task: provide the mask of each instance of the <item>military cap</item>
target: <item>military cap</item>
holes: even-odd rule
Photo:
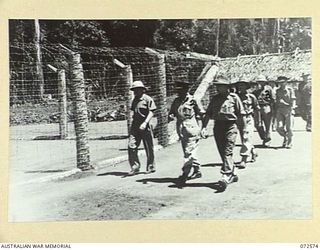
[[[188,80],[182,79],[178,79],[174,81],[176,86],[176,88],[188,88],[192,85],[191,84]]]
[[[301,76],[303,80],[307,80],[311,79],[311,77],[309,73],[302,73],[302,75]]]
[[[255,80],[255,82],[267,82],[267,79],[265,75],[260,74],[260,76],[259,74]]]
[[[234,82],[235,84],[244,83],[250,83],[250,80],[246,77],[243,76],[241,77],[236,81]]]
[[[136,88],[141,88],[146,89],[146,88],[143,83],[142,81],[134,81],[130,89],[131,90],[135,89]]]
[[[285,76],[281,75],[283,76],[279,76],[277,79],[278,82],[284,82],[288,80],[289,80],[289,78]]]
[[[230,79],[229,81],[226,77],[222,76],[218,76],[213,82],[213,84],[218,85],[231,85]]]

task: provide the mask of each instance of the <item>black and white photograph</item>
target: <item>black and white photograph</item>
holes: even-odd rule
[[[307,220],[313,219],[312,150],[312,17],[280,17],[184,19],[8,19],[9,83],[9,157],[8,222],[95,221],[124,220]]]

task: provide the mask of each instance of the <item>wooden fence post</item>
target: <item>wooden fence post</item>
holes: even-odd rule
[[[59,128],[60,134],[60,138],[62,139],[66,139],[68,135],[68,131],[67,114],[67,102],[66,85],[65,70],[61,69],[63,70],[59,70],[58,75],[58,89],[59,101],[60,117]]]
[[[168,115],[167,102],[166,79],[166,74],[165,55],[159,53],[149,48],[146,48],[146,52],[157,57],[158,69],[158,77],[155,91],[157,95],[156,99],[157,101],[157,110],[158,126],[157,124],[158,130],[158,134],[159,134],[158,138],[159,144],[165,147],[167,146],[169,142],[168,125]]]
[[[130,65],[127,65],[125,69],[126,73],[126,87],[125,91],[126,107],[127,123],[128,131],[128,135],[130,134],[130,130],[132,123],[131,109],[131,105],[133,98],[133,93],[130,89],[132,85],[133,81],[133,75],[132,70]]]
[[[159,97],[158,101],[159,101],[158,107],[159,111],[158,120],[158,124],[160,125],[159,134],[159,144],[165,147],[167,146],[169,142],[168,127],[168,114],[167,103],[166,82],[166,71],[165,60],[165,56],[161,54],[158,54],[159,66],[158,73],[159,79],[157,89],[158,87]]]
[[[81,58],[79,53],[75,53],[69,49],[64,46],[60,44],[60,45],[70,56],[71,66],[70,64],[71,78],[71,93],[73,102],[74,110],[74,122],[76,138],[77,158],[77,166],[81,171],[89,170],[93,168],[90,163],[90,153],[89,149],[88,136],[88,126],[89,122],[85,91],[85,84],[82,64],[81,63]]]
[[[131,112],[130,107],[131,109],[131,105],[133,98],[133,92],[129,90],[132,85],[133,81],[133,75],[132,70],[130,65],[126,65],[116,59],[115,58],[113,62],[123,70],[125,71],[125,80],[126,82],[125,87],[125,91],[126,109],[127,123],[128,135],[130,134],[130,130],[132,122]]]

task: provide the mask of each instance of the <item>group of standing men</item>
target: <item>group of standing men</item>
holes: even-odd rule
[[[202,106],[189,92],[191,86],[188,81],[175,81],[178,97],[173,101],[169,113],[168,121],[176,120],[176,129],[181,143],[184,156],[184,162],[181,175],[177,178],[177,185],[183,186],[187,180],[203,177],[200,170],[201,166],[197,156],[197,150],[201,138],[208,138],[207,126],[210,119],[214,119],[214,127],[213,132],[215,140],[222,162],[221,172],[222,176],[218,183],[220,191],[224,191],[230,183],[238,181],[238,177],[235,173],[235,167],[245,168],[247,163],[256,161],[258,155],[253,144],[253,133],[256,128],[264,146],[269,148],[271,141],[271,132],[272,122],[283,139],[282,147],[291,149],[293,142],[293,117],[296,104],[295,92],[288,84],[289,79],[285,76],[279,76],[273,87],[264,75],[260,75],[253,82],[243,77],[233,82],[223,76],[217,76],[213,83],[218,93],[212,97],[210,102],[205,112]],[[135,81],[131,88],[135,96],[132,103],[133,119],[128,143],[129,161],[131,167],[130,176],[138,173],[141,165],[138,156],[138,148],[142,140],[147,156],[147,173],[156,172],[154,156],[152,128],[149,123],[154,114],[156,106],[152,98],[145,93],[146,88],[141,81]],[[239,130],[242,146],[240,151],[241,162],[236,165],[233,158],[233,153],[238,132]],[[309,114],[306,110],[307,130],[311,127],[311,102]],[[303,75],[304,82],[311,82],[308,75]]]

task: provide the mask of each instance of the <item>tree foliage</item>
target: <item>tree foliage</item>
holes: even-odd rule
[[[209,54],[216,54],[218,48],[220,57],[228,57],[247,54],[260,54],[268,52],[270,53],[279,51],[292,51],[298,47],[301,49],[311,49],[311,18],[282,18],[278,19],[272,18],[257,18],[255,19],[220,19],[220,26],[217,19],[151,20],[41,20],[40,23],[43,43],[60,43],[73,46],[94,46],[101,47],[105,46],[120,47],[144,47],[146,46],[169,50],[187,51],[192,51]],[[29,43],[33,41],[33,35],[34,29],[32,20],[10,20],[9,24],[10,30],[10,43],[18,42]],[[219,47],[215,46],[219,35]]]

